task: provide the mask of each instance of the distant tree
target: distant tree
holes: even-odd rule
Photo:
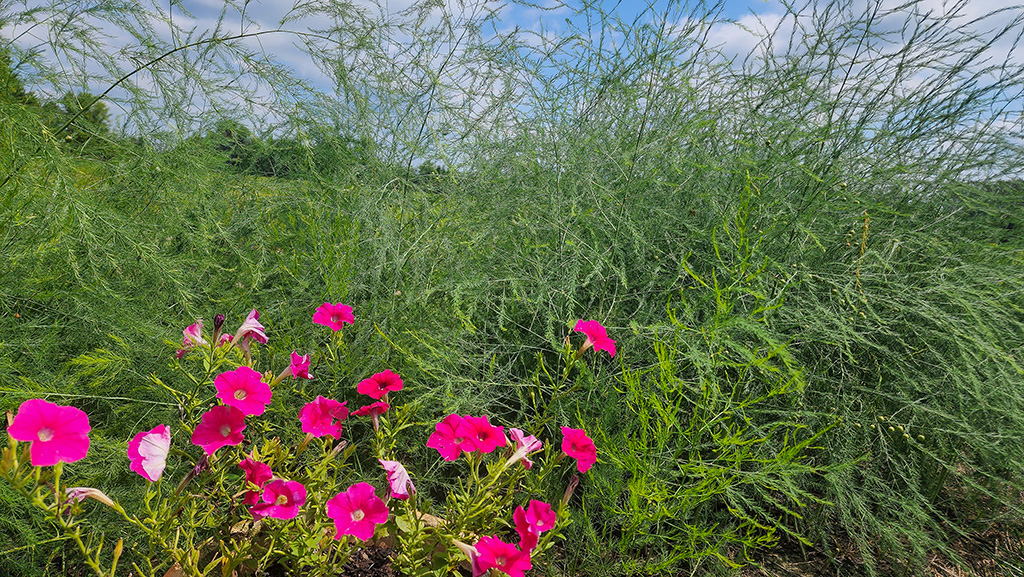
[[[61,127],[69,121],[72,122],[64,129],[64,136],[67,142],[79,153],[104,157],[107,143],[109,139],[109,110],[106,104],[90,93],[86,92],[75,93],[67,92],[57,101],[63,114],[55,119]]]
[[[23,82],[18,76],[14,67],[12,59],[9,52],[5,50],[0,50],[0,103],[11,103],[20,104],[28,106],[39,106],[38,98],[31,92],[25,89]]]

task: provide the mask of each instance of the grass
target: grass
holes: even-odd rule
[[[267,136],[303,135],[322,117],[376,143],[372,161],[304,164],[287,179],[239,173],[215,144],[196,136],[205,118],[180,119],[178,135],[145,131],[144,120],[185,116],[175,99],[142,103],[142,90],[117,97],[131,102],[144,144],[108,135],[103,153],[86,159],[40,129],[43,119],[29,107],[5,101],[0,214],[0,379],[4,411],[40,394],[75,403],[99,423],[92,454],[74,474],[128,498],[141,488],[119,456],[133,431],[174,413],[148,375],[167,376],[172,342],[193,319],[224,312],[233,323],[257,307],[271,329],[271,346],[258,354],[271,364],[312,343],[307,320],[321,301],[351,303],[359,320],[345,365],[315,381],[318,394],[342,395],[353,383],[387,365],[403,375],[427,422],[449,411],[489,413],[508,423],[537,419],[530,393],[551,399],[546,410],[598,437],[601,460],[579,490],[576,520],[557,559],[540,570],[555,574],[726,573],[775,547],[817,552],[835,567],[851,556],[866,574],[922,573],[936,553],[957,561],[959,544],[995,521],[1021,515],[1024,302],[1020,122],[1012,103],[1024,77],[1018,63],[985,60],[1017,37],[1022,15],[1011,8],[986,16],[962,33],[967,7],[929,16],[917,2],[898,9],[839,2],[795,6],[750,54],[731,57],[707,39],[722,21],[716,4],[668,5],[627,23],[586,4],[560,40],[495,33],[485,11],[384,23],[342,9],[335,42],[315,53],[348,91],[293,100],[274,92],[252,101],[273,110],[279,126],[262,126],[255,111],[233,112]],[[2,497],[0,570],[12,575],[59,574],[60,551],[45,526]],[[567,396],[543,378],[573,323],[581,318],[604,322],[621,353],[588,366]],[[238,40],[196,52],[211,62],[242,53],[254,79],[283,72]],[[398,31],[415,30],[402,74],[385,56]],[[409,169],[422,158],[445,159],[452,170],[425,175]],[[476,99],[495,94],[482,112],[455,104],[452,94]],[[425,472],[433,461],[418,438],[410,461]],[[218,69],[211,65],[185,84],[216,85]],[[150,73],[170,82],[187,54]],[[440,473],[420,480],[427,492],[453,482]],[[362,32],[382,41],[343,53]],[[97,57],[88,43],[58,47]],[[6,10],[0,22],[38,16]]]

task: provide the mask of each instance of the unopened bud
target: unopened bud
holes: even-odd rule
[[[579,483],[579,476],[574,474],[571,478],[567,487],[563,495],[562,502],[561,500],[563,506],[568,503],[569,499],[570,499]]]
[[[225,315],[217,313],[214,318],[214,328],[218,330],[222,327],[226,319]]]
[[[72,487],[65,490],[67,498],[71,501],[80,502],[87,498],[92,498],[108,506],[113,507],[115,502],[101,491],[97,489],[89,487]]]

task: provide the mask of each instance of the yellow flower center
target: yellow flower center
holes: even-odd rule
[[[37,434],[39,441],[45,442],[49,441],[53,438],[54,434],[53,430],[44,427],[39,430]]]
[[[360,521],[365,517],[365,513],[361,510],[357,509],[352,511],[351,515],[352,521],[356,522]]]
[[[495,558],[495,562],[498,567],[502,567],[506,565],[507,563],[507,559],[504,555],[500,555],[496,557]]]
[[[243,389],[237,389],[234,393],[234,398],[237,400],[244,400],[247,396],[247,392]]]
[[[220,428],[220,432],[223,437],[227,437],[229,436],[231,432],[231,428],[230,426],[225,424]]]
[[[288,501],[287,495],[283,494],[279,494],[275,500],[275,505],[285,505]]]

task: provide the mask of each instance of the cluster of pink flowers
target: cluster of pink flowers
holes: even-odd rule
[[[242,444],[246,417],[263,415],[274,396],[270,386],[286,376],[309,379],[310,358],[292,351],[290,366],[269,384],[260,373],[245,365],[218,374],[213,381],[221,404],[204,412],[190,439],[210,457],[220,448]],[[30,443],[30,460],[34,467],[76,462],[88,453],[90,427],[86,413],[74,407],[61,406],[38,398],[23,402],[7,432],[16,440]],[[492,453],[498,448],[515,444],[509,463],[521,461],[527,470],[533,465],[528,456],[542,449],[543,442],[517,428],[509,428],[510,442],[501,426],[491,424],[488,417],[450,414],[438,423],[426,443],[448,461],[454,461],[464,452]],[[507,544],[495,535],[480,538],[475,546],[467,546],[475,577],[493,568],[518,577],[531,568],[530,557],[541,534],[555,527],[557,516],[551,505],[533,499],[526,508],[518,507],[512,516],[520,543]],[[245,473],[245,495],[243,501],[255,518],[295,519],[306,500],[306,486],[296,481],[276,478],[270,466],[249,456],[237,464]],[[366,541],[372,537],[378,524],[386,522],[390,510],[369,483],[357,483],[327,501],[326,511],[336,526],[336,540],[347,534]],[[171,429],[163,424],[137,434],[127,444],[131,470],[153,483],[161,480],[171,445]],[[345,403],[319,396],[299,410],[298,418],[307,436],[340,438],[343,422],[351,415]],[[403,379],[389,369],[358,382],[357,391],[375,401],[351,412],[353,416],[370,415],[377,429],[378,417],[389,409],[387,394],[403,390]],[[250,341],[268,343],[265,329],[259,322],[259,313],[253,309],[233,336],[219,334],[224,315],[216,315],[214,338],[218,346],[238,346],[249,359]],[[575,459],[579,472],[584,473],[596,463],[596,446],[582,429],[562,427],[562,454]],[[407,499],[416,492],[411,476],[400,462],[378,459],[386,473],[392,499]],[[597,321],[578,321],[574,329],[588,336],[577,355],[591,347],[615,355],[615,343]],[[354,321],[351,306],[326,303],[317,308],[312,321],[337,331]],[[202,319],[183,330],[184,340],[177,359],[196,347],[210,346],[202,335]]]

